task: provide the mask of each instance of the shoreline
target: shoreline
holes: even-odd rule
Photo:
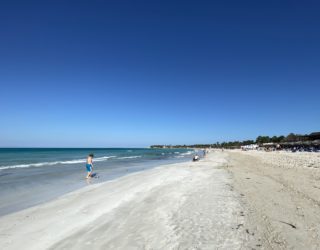
[[[320,154],[306,153],[302,154],[269,152],[234,151],[213,151],[198,162],[186,162],[160,166],[140,172],[133,173],[107,182],[89,186],[60,197],[52,201],[11,214],[0,217],[0,249],[86,249],[90,247],[94,249],[244,249],[320,249],[320,217],[319,213],[320,203]]]
[[[18,249],[25,246],[29,249],[84,249],[89,246],[98,249],[104,248],[123,249],[130,247],[136,249],[149,248],[160,249],[174,249],[178,247],[186,248],[198,245],[205,249],[209,249],[214,246],[226,249],[232,249],[239,248],[245,240],[245,232],[240,230],[229,230],[244,219],[238,214],[241,207],[238,201],[239,197],[230,189],[231,181],[229,174],[222,167],[226,162],[223,154],[211,154],[207,159],[195,163],[189,162],[167,165],[125,176],[113,181],[92,186],[61,197],[53,201],[12,214],[0,218],[0,247],[4,249]]]
[[[74,166],[68,166],[63,169],[60,167],[46,167],[40,168],[36,167],[32,167],[24,169],[12,169],[0,170],[1,183],[0,186],[0,194],[2,198],[2,202],[0,206],[0,217],[51,201],[64,195],[94,184],[103,183],[125,176],[129,174],[143,171],[164,165],[188,161],[184,158],[178,158],[174,159],[148,160],[141,161],[134,159],[135,161],[120,163],[122,162],[97,162],[97,166],[94,172],[97,175],[93,178],[88,180],[84,179],[86,171],[82,163]]]

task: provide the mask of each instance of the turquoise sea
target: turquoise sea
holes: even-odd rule
[[[0,210],[0,216],[33,206],[48,201],[66,193],[70,192],[82,187],[114,179],[133,172],[141,171],[165,164],[191,160],[194,151],[191,149],[160,149],[138,148],[0,148],[0,193],[1,197]],[[85,181],[86,170],[85,166],[87,154],[94,153],[94,173],[97,175],[89,181]]]

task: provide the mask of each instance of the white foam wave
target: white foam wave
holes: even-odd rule
[[[181,153],[181,155],[185,156],[186,155],[190,155],[194,153],[194,151],[189,151],[185,153]]]
[[[120,157],[117,159],[131,159],[136,158],[140,158],[143,156],[129,156],[127,157]]]
[[[104,161],[108,159],[116,157],[117,156],[103,156],[105,157],[94,158],[94,161],[99,161],[97,162],[101,161]]]
[[[64,161],[44,162],[38,163],[24,164],[8,166],[1,166],[0,169],[1,170],[7,169],[22,168],[36,167],[49,166],[60,164],[73,164],[82,163],[86,163],[86,159],[78,159],[74,160]],[[94,161],[100,162],[101,161],[105,161],[111,158],[116,156],[105,156],[103,157],[99,157],[94,159]]]

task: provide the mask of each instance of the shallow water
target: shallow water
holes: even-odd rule
[[[134,172],[141,171],[155,167],[164,164],[190,160],[193,150],[187,149],[0,149],[0,193],[1,197],[0,212],[0,216],[21,210],[53,199],[61,195],[89,185],[104,182]],[[96,176],[90,180],[85,180],[86,172],[85,163],[87,154],[95,153],[94,164],[94,172]]]

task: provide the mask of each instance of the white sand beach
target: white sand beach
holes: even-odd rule
[[[167,165],[122,177],[105,183],[93,185],[63,196],[50,202],[4,216],[0,218],[0,249],[89,249],[163,249],[320,249],[320,219],[319,154],[267,153],[231,151],[233,152],[213,152],[199,162],[190,162]],[[311,159],[312,166],[296,164],[300,160],[304,162]]]
[[[242,204],[246,207],[246,223],[244,226],[252,233],[250,242],[252,246],[258,246],[264,249],[320,249],[320,154],[316,153],[296,152],[298,153],[284,152],[259,152],[261,151],[235,152],[233,151],[229,153],[229,161],[228,170],[232,174],[234,187],[244,199]]]

